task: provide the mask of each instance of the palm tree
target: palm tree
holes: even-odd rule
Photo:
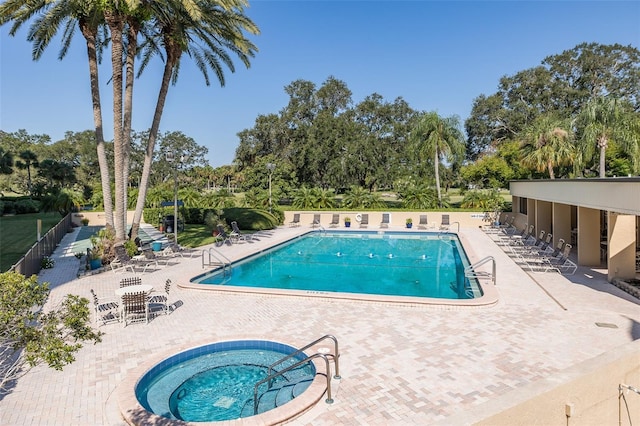
[[[154,10],[156,29],[161,40],[148,39],[143,48],[143,61],[141,72],[152,56],[159,54],[158,44],[163,45],[166,57],[162,80],[148,140],[137,202],[132,225],[132,239],[137,235],[149,179],[155,144],[170,82],[176,83],[182,54],[186,52],[195,62],[205,79],[205,84],[210,85],[208,68],[213,70],[220,84],[224,86],[223,64],[233,72],[235,68],[228,51],[233,53],[249,68],[249,59],[255,55],[256,46],[244,36],[244,31],[257,35],[259,31],[252,21],[243,14],[243,9],[248,3],[244,0],[234,0],[220,4],[209,2],[198,3],[197,13],[190,9],[187,0],[176,1]],[[157,6],[156,2],[152,2],[151,9]]]
[[[533,123],[524,129],[521,136],[522,162],[526,165],[532,167],[541,172],[546,170],[549,174],[550,179],[555,179],[554,167],[564,165],[571,164],[575,158],[575,148],[572,142],[572,133],[564,129],[569,129],[570,125],[567,120],[561,120],[551,115],[545,114],[535,119]]]
[[[96,145],[103,194],[111,194],[110,187],[110,178],[104,142],[102,116],[99,85],[98,62],[99,53],[104,46],[107,39],[106,30],[102,13],[97,2],[87,1],[79,2],[71,0],[62,0],[54,2],[44,0],[28,2],[21,0],[7,0],[0,7],[0,25],[13,20],[14,24],[10,31],[10,35],[15,35],[18,29],[34,15],[39,15],[29,30],[27,40],[33,43],[33,59],[38,60],[61,25],[65,27],[59,59],[63,59],[66,55],[74,33],[73,29],[76,21],[86,42],[89,67],[92,104],[93,109]],[[103,199],[106,222],[107,226],[113,227],[113,207],[110,195]]]
[[[465,146],[463,134],[457,117],[442,118],[435,112],[421,113],[409,136],[409,140],[414,146],[414,152],[417,156],[419,161],[425,159],[432,158],[434,163],[436,187],[438,196],[439,207],[443,207],[440,184],[439,167],[439,163],[444,160],[452,162],[459,161],[464,155]]]
[[[580,150],[582,154],[581,165],[595,156],[595,146],[599,152],[599,177],[603,179],[606,175],[606,167],[605,163],[607,146],[610,140],[614,140],[620,147],[622,151],[628,153],[632,159],[634,171],[638,170],[640,143],[640,116],[629,109],[619,100],[609,97],[599,97],[591,100],[579,114],[578,119],[578,129],[581,135],[580,140]]]
[[[16,161],[16,166],[21,169],[27,169],[27,187],[30,195],[32,190],[31,173],[31,167],[38,167],[37,155],[30,150],[26,150],[19,153],[19,157],[21,160]]]
[[[9,152],[5,152],[0,146],[0,174],[9,174],[13,173],[13,155]]]

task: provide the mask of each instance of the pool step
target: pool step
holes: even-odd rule
[[[268,411],[285,404],[301,394],[308,388],[313,380],[313,377],[309,378],[307,375],[307,378],[300,378],[295,382],[286,382],[273,387],[259,396],[258,410],[258,414]],[[242,410],[241,417],[245,417],[254,416],[253,412],[254,408],[252,399],[245,403],[245,405]]]

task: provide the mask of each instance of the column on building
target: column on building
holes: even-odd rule
[[[546,233],[551,232],[553,233],[552,218],[552,203],[547,201],[536,200],[535,217],[535,221],[531,223],[535,225],[535,232],[537,236],[541,230],[544,230]]]
[[[571,235],[572,225],[571,214],[572,210],[570,205],[559,203],[553,203],[553,244],[556,246],[559,239],[563,239],[566,243],[571,243]]]
[[[601,263],[601,251],[600,210],[583,207],[578,207],[577,218],[578,216],[577,225],[578,229],[577,234],[577,238],[578,246],[577,250],[578,254],[578,264],[586,266],[599,266]]]
[[[628,279],[635,278],[636,234],[636,216],[632,215],[621,214],[614,212],[608,212],[608,251],[607,255],[608,265],[608,280],[611,281],[615,278]]]

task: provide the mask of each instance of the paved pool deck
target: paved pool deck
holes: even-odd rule
[[[85,346],[77,354],[76,361],[59,372],[40,366],[23,376],[0,402],[0,425],[122,425],[115,390],[128,373],[154,355],[192,342],[229,340],[248,335],[300,346],[328,333],[340,339],[342,380],[334,382],[334,403],[328,406],[323,401],[292,423],[298,425],[409,425],[448,424],[459,411],[479,406],[498,397],[508,398],[510,393],[533,383],[553,377],[556,373],[640,338],[640,301],[607,282],[604,270],[580,267],[573,277],[553,273],[527,273],[518,266],[479,228],[462,228],[460,233],[466,242],[465,249],[473,260],[493,255],[497,264],[497,289],[499,301],[495,306],[475,308],[406,305],[299,297],[239,294],[183,289],[174,284],[170,298],[178,307],[169,315],[156,317],[147,324],[101,326],[103,342]],[[128,275],[108,271],[76,278],[79,264],[71,249],[76,233],[67,235],[54,254],[56,267],[42,272],[40,279],[52,283],[51,304],[70,293],[89,297],[92,287],[100,296],[113,295],[120,279]],[[199,255],[142,275],[142,281],[160,289],[168,277],[178,285],[203,272]],[[262,235],[258,241],[219,248],[228,258],[237,259],[307,231],[306,227],[292,228],[283,227]],[[617,328],[597,327],[596,323],[612,324]]]

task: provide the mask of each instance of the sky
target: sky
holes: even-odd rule
[[[251,38],[259,49],[248,70],[235,59],[236,73],[226,70],[224,87],[214,80],[210,87],[188,57],[183,57],[178,84],[170,88],[160,128],[161,132],[180,131],[208,149],[208,161],[214,167],[232,163],[239,140],[236,133],[253,127],[257,116],[281,112],[289,99],[283,88],[297,79],[312,81],[318,89],[331,76],[343,81],[351,91],[354,105],[376,92],[390,103],[400,96],[416,111],[436,111],[443,117],[458,115],[463,122],[469,116],[475,97],[496,93],[500,78],[539,65],[545,57],[562,53],[584,42],[630,45],[640,49],[640,1],[358,1],[250,0],[246,13],[260,28],[261,34]],[[23,128],[30,134],[48,134],[54,142],[63,138],[66,131],[79,132],[93,128],[86,48],[81,34],[77,31],[66,59],[59,61],[60,41],[55,39],[38,62],[31,60],[31,44],[26,41],[27,26],[11,38],[7,24],[0,29],[0,129],[11,133]],[[134,84],[133,130],[140,131],[150,128],[163,66],[157,58]],[[101,90],[106,140],[112,140],[111,87],[106,81],[110,76],[110,55],[106,55],[101,68]]]

